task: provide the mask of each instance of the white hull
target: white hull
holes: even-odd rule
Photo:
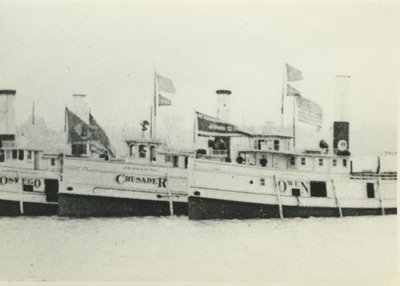
[[[337,213],[337,215],[356,214],[358,210],[367,214],[372,214],[377,212],[386,213],[393,213],[397,205],[396,180],[372,178],[365,180],[353,179],[347,174],[313,173],[297,171],[284,171],[264,168],[260,167],[207,161],[203,160],[194,160],[191,164],[189,174],[189,217],[194,219],[199,218],[224,218],[229,213],[229,218],[235,218],[235,212],[233,208],[241,208],[241,204],[247,208],[267,206],[277,210],[270,213],[271,217],[285,217],[285,209],[289,216],[295,216],[296,208],[300,217],[304,213],[308,213],[306,209],[317,209],[317,213],[324,209],[331,213]],[[373,194],[368,197],[367,184],[373,189]],[[316,191],[314,185],[322,183],[323,187]],[[261,212],[260,217],[269,215]],[[196,202],[202,206],[196,208]],[[219,201],[221,208],[217,207]],[[207,204],[212,208],[208,209]]]

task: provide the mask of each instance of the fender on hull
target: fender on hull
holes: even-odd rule
[[[158,201],[120,198],[100,196],[93,196],[74,194],[63,194],[59,194],[59,216],[78,217],[110,217],[149,216],[169,216],[170,214],[169,201]],[[174,202],[173,205],[174,215],[188,215],[188,203]]]
[[[261,204],[222,200],[190,196],[188,200],[189,206],[189,219],[194,220],[219,219],[241,219],[264,218],[279,218],[279,205],[273,205]],[[302,217],[300,218],[317,217],[338,217],[340,216],[338,208],[324,207],[285,206],[283,206],[283,216],[287,218]],[[379,215],[382,215],[382,210],[379,208],[342,208],[343,216]],[[385,214],[397,214],[397,209],[395,208],[385,208]]]

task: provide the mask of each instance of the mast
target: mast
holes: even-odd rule
[[[64,117],[64,132],[67,132],[67,106],[65,103],[64,114],[65,112]]]
[[[157,114],[157,78],[156,69],[154,69],[154,95],[153,108],[154,112],[153,125],[154,125],[152,129],[152,134],[155,139],[156,136],[156,128],[157,122],[156,118]]]
[[[282,91],[282,95],[281,112],[281,127],[283,130],[284,126],[284,105],[285,89],[285,78],[286,70],[286,66],[284,66],[283,73]]]
[[[296,144],[296,98],[297,97],[293,96],[293,142],[294,150],[295,152]]]
[[[195,149],[196,139],[196,122],[197,118],[195,108],[193,111],[194,116],[193,131],[193,141],[194,147]]]
[[[32,106],[32,125],[36,124],[35,123],[35,101],[33,101]]]
[[[151,106],[150,109],[150,138],[152,138],[153,122],[153,106]]]

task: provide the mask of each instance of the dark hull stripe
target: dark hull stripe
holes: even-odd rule
[[[189,219],[195,220],[210,219],[240,219],[263,218],[279,218],[279,209],[278,205],[271,205],[242,202],[229,201],[205,198],[197,197],[189,197]],[[287,206],[283,206],[283,214],[285,218],[302,217],[302,218],[313,217],[340,217],[338,208],[324,207],[309,207]],[[382,212],[380,208],[342,208],[343,216],[377,215],[382,215]],[[395,208],[385,208],[385,214],[397,214],[397,209]]]
[[[32,202],[24,202],[23,205],[24,213],[23,215],[28,216],[45,216],[56,215],[58,211],[58,207],[57,204],[34,203]],[[4,200],[0,200],[0,216],[18,216],[22,215],[20,211],[20,203],[17,201]]]
[[[140,216],[169,216],[170,214],[169,202],[163,201],[157,201],[121,198],[98,196],[89,196],[73,194],[59,194],[59,216],[78,217],[117,217]],[[173,202],[174,215],[188,215],[188,203]]]

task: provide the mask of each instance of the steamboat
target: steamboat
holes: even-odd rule
[[[26,148],[18,147],[16,142],[15,109],[15,90],[0,90],[0,180],[0,216],[37,215],[56,215],[58,209],[57,205],[60,176],[60,170],[62,159],[62,155],[52,154],[46,153],[42,150],[33,148]]]
[[[350,125],[346,118],[346,100],[348,96],[349,76],[336,76],[335,120],[332,127],[333,132],[332,149],[324,140],[320,141],[317,149],[298,151],[295,147],[296,134],[295,127],[298,120],[308,124],[314,124],[320,127],[322,116],[322,110],[317,104],[303,97],[291,84],[295,81],[302,80],[302,72],[287,64],[282,93],[282,114],[283,112],[283,100],[293,98],[293,133],[289,135],[280,133],[258,134],[245,133],[227,122],[229,116],[228,103],[230,92],[226,92],[221,109],[224,116],[215,119],[198,113],[198,134],[207,136],[211,145],[219,140],[224,142],[220,160],[209,160],[207,148],[198,150],[195,157],[189,161],[188,186],[189,219],[237,219],[260,218],[319,217],[339,217],[348,216],[397,214],[397,173],[395,156],[391,155],[376,156],[367,168],[351,156],[349,136]]]
[[[142,137],[125,140],[127,157],[119,159],[115,158],[107,136],[93,119],[84,109],[76,114],[66,110],[69,142],[73,156],[66,156],[63,164],[63,179],[60,186],[59,199],[59,215],[77,217],[110,217],[143,216],[187,215],[188,211],[187,196],[187,174],[188,158],[193,152],[189,150],[176,150],[167,147],[165,143],[156,138],[157,108],[171,104],[171,100],[160,94],[164,92],[171,93],[175,92],[175,88],[171,80],[156,73],[154,73],[154,100],[151,112],[151,124],[145,120],[141,123],[142,127]],[[77,106],[86,106],[82,103]],[[150,129],[146,128],[150,125]]]

